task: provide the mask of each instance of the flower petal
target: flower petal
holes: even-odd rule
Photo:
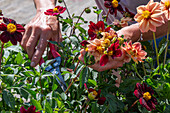
[[[25,30],[23,26],[19,24],[16,24],[17,30],[15,31],[20,32],[25,32]]]
[[[22,106],[21,105],[20,112],[23,113],[27,113],[27,110]]]
[[[144,98],[142,96],[139,100],[140,104],[144,107],[149,111],[153,110],[148,106],[148,105]]]
[[[97,103],[101,105],[103,105],[105,103],[106,99],[105,97],[102,97],[98,98],[98,99]]]
[[[0,31],[4,31],[7,30],[7,26],[3,23],[1,23],[0,26]]]
[[[105,66],[107,63],[109,58],[108,57],[105,53],[101,58],[100,60],[100,64],[101,66]]]
[[[3,43],[7,43],[10,39],[10,34],[6,31],[4,32],[0,35],[0,39]]]
[[[27,112],[30,113],[34,113],[36,109],[36,107],[32,105],[28,108]]]

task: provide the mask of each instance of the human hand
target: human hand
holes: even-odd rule
[[[126,59],[126,54],[123,50],[122,56],[120,57],[115,57],[113,60],[109,55],[109,60],[107,64],[104,66],[100,66],[100,63],[99,62],[94,64],[95,65],[89,65],[89,67],[93,68],[95,70],[100,72],[103,71],[110,69],[115,69],[119,67],[122,67],[125,62],[129,62],[128,61],[124,59]],[[86,53],[86,52],[83,48],[80,52],[80,53],[79,57],[78,57],[80,61],[84,62],[84,56]]]
[[[59,22],[57,21],[57,17],[53,16],[47,16],[43,13],[45,12],[38,11],[36,15],[25,27],[26,30],[23,36],[23,38],[21,42],[21,45],[27,53],[29,57],[31,60],[31,66],[34,67],[38,64],[41,58],[48,43],[47,39],[48,40],[60,42],[62,40],[61,35],[61,34],[59,26]]]

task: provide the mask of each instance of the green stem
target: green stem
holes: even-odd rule
[[[142,67],[144,71],[144,75],[146,76],[146,71],[143,61],[142,63]]]
[[[168,43],[169,39],[169,35],[170,27],[169,28],[170,25],[169,24],[170,22],[168,22],[168,26],[167,37],[167,41],[166,39],[167,43],[167,46],[166,46],[164,59],[163,65],[165,65],[167,53],[168,47],[169,43],[168,45],[169,41]]]
[[[68,8],[66,4],[65,0],[63,0],[63,2],[66,8],[69,18],[71,19],[71,16],[68,10]]]
[[[2,55],[3,51],[4,43],[2,43],[1,47],[0,60],[0,69],[1,71],[1,67]]]
[[[138,72],[136,68],[135,69],[136,73],[139,78],[143,81],[143,79],[139,73]],[[135,67],[137,67],[136,64],[135,62]]]
[[[139,100],[136,100],[131,106],[128,110],[129,111]]]
[[[155,32],[153,32],[153,35],[155,47],[156,54],[157,62],[158,67],[159,65],[159,58],[158,51],[157,47],[156,40]]]

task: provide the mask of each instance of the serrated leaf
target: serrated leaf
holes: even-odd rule
[[[7,91],[8,90],[3,90],[3,99],[4,99],[6,104],[13,109],[15,108],[15,99],[11,92]]]

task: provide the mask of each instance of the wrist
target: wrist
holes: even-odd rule
[[[47,10],[48,9],[53,9],[55,6],[55,0],[34,0],[35,6],[37,10],[37,14],[39,12],[43,12]]]

